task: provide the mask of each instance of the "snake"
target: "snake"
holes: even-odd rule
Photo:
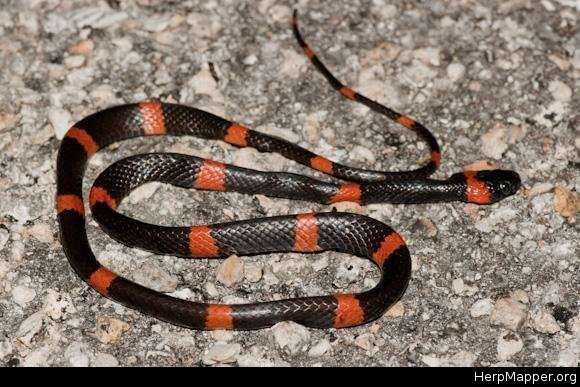
[[[441,150],[433,134],[419,122],[366,97],[340,82],[328,69],[305,41],[298,27],[297,12],[292,17],[293,34],[304,53],[331,86],[346,98],[359,103],[412,131],[427,144],[430,154],[422,167],[407,171],[381,171],[355,168],[338,163],[281,138],[259,132],[196,108],[154,100],[110,107],[87,116],[68,129],[60,144],[57,160],[56,206],[61,244],[71,266],[78,276],[101,295],[127,307],[171,324],[195,330],[251,330],[267,328],[281,322],[290,321],[311,328],[325,329],[354,327],[378,319],[404,295],[411,277],[411,254],[401,235],[379,220],[357,213],[336,211],[257,218],[185,227],[167,227],[143,222],[122,214],[116,209],[132,191],[146,183],[157,182],[183,188],[222,192],[226,191],[314,202],[328,205],[341,202],[410,204],[452,202],[464,202],[482,205],[492,204],[517,193],[521,183],[519,174],[509,170],[467,171],[456,173],[443,181],[429,178],[441,164]],[[330,177],[322,180],[299,174],[276,171],[257,171],[198,157],[173,153],[153,153],[130,156],[109,166],[95,180],[90,190],[88,203],[93,217],[108,235],[122,244],[154,253],[190,259],[224,259],[233,255],[244,256],[278,253],[297,253],[310,254],[333,251],[371,260],[380,271],[380,279],[372,289],[356,293],[340,293],[284,299],[253,303],[229,304],[198,302],[172,296],[141,285],[105,267],[97,260],[88,240],[82,183],[88,160],[98,151],[120,141],[144,136],[188,136],[224,142],[238,148],[251,147],[260,152],[276,153]]]

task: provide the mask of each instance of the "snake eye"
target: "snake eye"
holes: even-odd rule
[[[500,188],[501,192],[505,195],[509,195],[512,193],[512,189],[510,184],[506,182],[502,182],[501,184],[500,182]]]

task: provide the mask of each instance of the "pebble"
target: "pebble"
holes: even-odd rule
[[[249,263],[244,265],[244,275],[246,280],[251,283],[257,283],[262,279],[263,275],[263,270],[261,265],[256,263]]]
[[[13,114],[0,112],[0,131],[4,131],[3,130],[13,126],[17,121],[17,116]]]
[[[552,334],[559,332],[561,329],[558,323],[554,317],[551,313],[544,309],[540,309],[535,311],[531,314],[532,325],[535,330],[541,333]]]
[[[376,340],[375,336],[371,333],[364,333],[362,334],[357,336],[354,341],[355,345],[360,348],[366,351],[370,351],[374,348],[375,340]]]
[[[578,194],[565,188],[561,187],[556,187],[554,190],[554,207],[557,213],[566,218],[575,217],[580,209],[580,198]]]
[[[71,301],[70,296],[63,294],[57,292],[52,289],[48,289],[47,294],[44,301],[43,311],[49,317],[54,320],[60,320],[67,315],[76,311]]]
[[[258,346],[253,346],[245,353],[238,356],[237,359],[238,365],[241,367],[266,367],[270,368],[275,367],[288,366],[287,362],[279,361],[275,362],[269,359],[267,354],[271,351],[269,350],[271,349]]]
[[[85,346],[79,342],[73,342],[66,349],[64,354],[67,359],[69,363],[72,367],[88,367],[90,363],[89,357],[86,353],[86,346]]]
[[[85,57],[81,55],[74,55],[66,58],[64,62],[67,67],[72,68],[77,68],[82,66],[85,62]]]
[[[214,79],[208,66],[204,66],[190,81],[188,84],[196,94],[202,94],[210,96],[213,100],[218,101],[223,101],[221,94],[218,89],[218,85],[215,79]]]
[[[62,108],[54,107],[49,110],[48,115],[49,122],[51,123],[57,139],[62,140],[68,130],[72,124],[72,118],[70,113],[66,110]]]
[[[96,6],[92,7],[84,7],[80,8],[72,14],[70,21],[76,24],[78,28],[88,27],[89,26],[95,29],[105,29],[121,22],[128,18],[128,14],[124,12],[117,12],[108,7],[102,6]]]
[[[365,209],[360,204],[353,202],[337,202],[339,203],[334,203],[330,206],[335,209],[339,212],[345,212],[359,214],[363,214],[365,213]]]
[[[493,170],[498,168],[496,163],[491,161],[485,160],[480,160],[472,163],[468,165],[463,168],[464,171],[478,171],[489,170]]]
[[[476,301],[471,307],[470,310],[470,315],[474,318],[483,317],[481,316],[489,315],[491,312],[493,308],[493,302],[490,298],[487,298]]]
[[[163,15],[162,16],[147,18],[143,23],[143,27],[146,31],[155,32],[159,32],[163,31],[168,28],[171,22],[171,17]]]
[[[403,303],[399,301],[400,302],[395,303],[386,313],[385,315],[389,317],[396,318],[403,317],[405,313],[405,307]]]
[[[47,345],[33,351],[26,356],[21,364],[23,368],[46,367],[51,364],[48,362],[51,352]]]
[[[7,242],[8,242],[10,234],[9,233],[6,229],[0,228],[0,252],[5,247]]]
[[[4,278],[8,273],[10,270],[10,266],[8,262],[4,260],[0,260],[0,280]]]
[[[418,49],[413,52],[414,57],[422,61],[423,63],[434,66],[440,66],[440,60],[441,52],[440,48],[436,47],[426,47]]]
[[[430,67],[424,63],[418,60],[414,60],[404,71],[406,77],[410,78],[414,83],[421,84],[428,82],[437,76],[438,72],[434,70]]]
[[[5,341],[0,342],[0,360],[2,360],[7,356],[12,353],[13,350],[13,346],[9,339],[3,340]]]
[[[214,339],[219,342],[226,343],[231,341],[234,337],[234,335],[232,331],[224,330],[215,330],[217,331],[212,331],[211,334]]]
[[[244,277],[244,263],[237,255],[233,255],[221,262],[218,268],[216,276],[217,281],[226,286],[231,287],[236,284],[242,281]]]
[[[511,292],[511,298],[521,303],[525,304],[529,304],[530,301],[527,292],[524,291],[520,289],[518,289]]]
[[[238,343],[231,344],[221,343],[217,343],[207,350],[203,356],[202,361],[205,365],[226,364],[235,363],[237,358],[241,351],[241,347]]]
[[[497,160],[501,159],[504,153],[508,149],[507,138],[507,131],[506,127],[500,124],[497,124],[490,130],[481,137],[481,142],[482,146],[481,151],[487,156]]]
[[[550,183],[539,183],[537,184],[536,184],[529,190],[527,194],[529,198],[533,198],[533,197],[547,193],[553,190],[554,186]]]
[[[550,81],[548,88],[553,98],[557,101],[566,103],[571,101],[572,96],[572,91],[570,87],[562,81],[558,80]]]
[[[12,291],[12,298],[15,303],[22,307],[24,307],[29,303],[35,299],[36,295],[36,291],[33,289],[23,285],[17,285]]]
[[[93,367],[102,368],[108,368],[115,367],[119,366],[119,363],[117,359],[112,355],[105,353],[100,352],[96,354],[94,359],[91,363],[92,368]]]
[[[299,78],[302,71],[307,65],[307,59],[303,54],[298,52],[295,50],[286,49],[288,50],[282,50],[283,61],[280,70],[280,76],[287,77],[291,79],[295,79]]]
[[[92,40],[88,39],[89,40],[83,40],[73,45],[68,48],[68,52],[75,55],[86,55],[93,51],[95,46],[94,42]]]
[[[420,358],[424,363],[430,367],[473,367],[476,360],[477,360],[477,356],[471,352],[465,351],[461,351],[448,358],[444,357],[440,357],[436,355],[424,355]]]
[[[514,331],[518,330],[523,324],[527,316],[527,307],[522,303],[512,298],[502,298],[497,301],[491,313],[490,320],[493,325],[502,326],[511,330]]]
[[[29,229],[30,234],[37,240],[42,243],[51,244],[54,240],[53,233],[53,229],[46,223],[37,223]]]
[[[126,332],[130,329],[129,325],[123,321],[114,318],[106,317],[98,317],[94,336],[103,344],[112,344],[117,342],[122,336]]]
[[[522,340],[518,335],[513,332],[507,331],[503,331],[499,336],[497,346],[497,356],[500,361],[508,360],[523,349],[524,344]]]
[[[320,141],[320,124],[323,119],[327,115],[322,112],[315,112],[317,113],[312,113],[307,116],[304,125],[304,130],[306,134],[306,138],[309,143],[314,144]]]
[[[465,285],[463,279],[459,278],[452,280],[452,289],[454,293],[460,295],[463,293]]]
[[[295,283],[305,277],[310,270],[311,266],[309,262],[306,258],[298,257],[293,257],[288,259],[285,259],[279,262],[272,262],[271,265],[272,272],[278,279],[287,283]]]
[[[465,66],[462,63],[456,62],[449,64],[446,71],[447,71],[447,75],[452,82],[456,82],[463,78],[465,74],[466,70]]]
[[[329,260],[328,257],[324,256],[316,260],[312,263],[312,267],[315,272],[318,272],[327,268],[328,268],[329,264]]]
[[[44,318],[44,312],[40,311],[31,315],[24,320],[20,325],[16,333],[18,340],[26,346],[30,346],[31,342],[35,335],[39,333],[43,326]]]
[[[372,165],[376,163],[376,158],[374,152],[373,152],[369,149],[365,147],[360,145],[357,145],[353,147],[354,148],[350,151],[349,156],[350,158],[357,161],[362,160],[366,161],[369,165]]]
[[[360,279],[361,267],[361,260],[354,258],[345,257],[341,259],[338,265],[333,283],[336,287],[340,288],[344,288]]]
[[[256,55],[252,54],[248,56],[243,60],[244,65],[249,66],[255,65],[257,63],[258,59]]]
[[[318,358],[323,356],[327,353],[332,350],[332,348],[331,344],[328,340],[324,339],[317,341],[313,346],[312,346],[308,352],[308,356],[312,358]]]
[[[90,96],[96,105],[102,105],[115,103],[117,101],[117,97],[115,95],[115,91],[111,85],[104,84],[98,85],[91,89]],[[151,185],[155,185],[160,183],[149,183],[141,187],[146,187]],[[141,188],[140,186],[134,191],[130,193],[129,199],[133,193]]]
[[[127,199],[132,204],[136,204],[142,202],[151,198],[158,190],[161,187],[161,183],[154,182],[145,184],[137,188],[130,193]]]
[[[141,285],[163,293],[172,293],[176,291],[179,281],[177,277],[172,275],[158,266],[155,262],[145,262],[134,275],[135,281]]]
[[[275,325],[271,328],[277,347],[292,355],[295,355],[306,350],[308,347],[308,343],[310,339],[310,333],[308,329],[300,325],[293,322],[282,322]]]
[[[518,213],[514,208],[508,207],[501,207],[496,209],[487,217],[476,222],[475,224],[475,228],[480,231],[486,233],[490,233],[494,231],[497,225],[502,224],[506,224],[510,221],[517,217]]]

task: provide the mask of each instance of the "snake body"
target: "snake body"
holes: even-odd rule
[[[173,324],[199,330],[228,329],[248,330],[268,327],[282,321],[292,321],[313,328],[341,328],[355,326],[377,319],[404,294],[411,275],[410,253],[401,236],[382,222],[366,216],[347,213],[309,213],[186,227],[165,227],[141,222],[118,213],[115,209],[131,191],[146,183],[156,181],[180,187],[216,191],[229,191],[311,201],[326,204],[349,201],[363,205],[371,203],[419,203],[461,201],[482,204],[491,204],[516,193],[520,185],[518,173],[502,170],[457,173],[445,180],[428,179],[440,164],[440,149],[432,133],[418,122],[365,97],[344,85],[334,77],[304,41],[299,31],[295,14],[292,20],[295,37],[307,56],[333,87],[348,99],[361,103],[417,133],[430,147],[430,159],[424,166],[413,171],[387,172],[358,169],[339,164],[287,141],[255,131],[207,112],[186,106],[155,101],[111,107],[88,116],[72,126],[61,143],[57,163],[57,209],[61,243],[72,267],[81,278],[102,295],[124,305]],[[338,294],[235,305],[199,303],[175,298],[137,284],[113,272],[98,262],[88,242],[82,187],[83,176],[89,157],[113,143],[137,136],[189,136],[224,141],[237,147],[252,147],[261,152],[276,152],[287,158],[336,178],[338,182],[326,182],[298,174],[255,171],[197,157],[166,153],[136,155],[114,163],[97,178],[90,191],[89,202],[93,216],[108,234],[124,244],[157,253],[189,258],[224,258],[234,254],[242,256],[278,252],[316,253],[329,250],[346,253],[372,260],[382,272],[381,280],[370,290],[355,294]]]

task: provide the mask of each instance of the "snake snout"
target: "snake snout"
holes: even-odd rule
[[[517,172],[508,170],[493,170],[489,171],[481,171],[477,172],[477,178],[486,183],[492,197],[492,202],[496,202],[513,195],[517,193],[521,186],[521,178]]]

